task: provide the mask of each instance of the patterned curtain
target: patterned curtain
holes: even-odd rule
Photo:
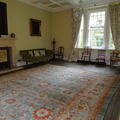
[[[83,13],[83,9],[79,7],[75,8],[73,10],[73,29],[72,27],[73,33],[73,45],[72,52],[70,56],[70,61],[74,61],[76,59],[77,55],[76,56],[77,53],[75,49],[75,46],[77,42],[80,28],[82,17]]]
[[[116,50],[120,50],[120,2],[119,4],[109,5],[109,9],[110,19],[111,28],[113,39],[115,46]]]

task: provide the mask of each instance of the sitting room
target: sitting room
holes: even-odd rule
[[[0,0],[0,120],[120,120],[120,1],[118,0]]]

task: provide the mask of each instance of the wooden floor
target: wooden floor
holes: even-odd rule
[[[71,63],[60,61],[53,61],[55,62],[51,62],[51,64],[57,65],[70,67],[83,70],[88,71],[90,71],[102,73],[113,74],[120,75],[120,67],[116,67],[104,66],[92,64],[85,64],[75,63]],[[105,115],[104,120],[120,120],[120,86],[116,93],[113,97],[110,104],[109,105],[107,111]]]
[[[120,120],[120,88],[119,88],[114,96],[112,100],[111,105],[109,105],[108,109],[104,118],[104,120]]]
[[[20,66],[22,67],[17,67],[9,69],[1,70],[0,71],[0,76],[3,75],[13,72],[14,72],[24,69],[24,67]]]

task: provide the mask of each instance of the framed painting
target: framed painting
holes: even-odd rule
[[[30,19],[30,35],[33,36],[41,36],[41,20],[34,19]]]

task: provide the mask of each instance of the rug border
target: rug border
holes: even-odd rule
[[[97,116],[96,120],[104,120],[105,116],[105,115],[110,104],[112,100],[112,99],[116,93],[120,86],[120,75],[119,77],[115,82],[109,93],[106,98],[102,106],[100,111]]]

